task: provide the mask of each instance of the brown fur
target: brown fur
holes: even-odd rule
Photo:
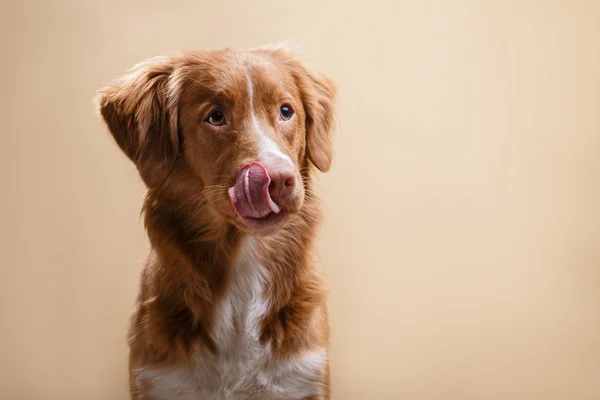
[[[326,172],[331,164],[331,154],[335,87],[328,78],[310,72],[284,49],[258,49],[249,51],[184,52],[174,56],[157,58],[138,65],[126,76],[101,91],[99,101],[100,111],[120,148],[136,165],[149,190],[142,210],[152,249],[142,274],[139,296],[129,335],[130,369],[148,365],[170,367],[188,363],[192,354],[200,348],[216,353],[219,346],[211,335],[215,321],[218,303],[227,290],[232,260],[236,257],[241,237],[252,233],[237,219],[226,192],[233,183],[240,166],[256,157],[257,148],[245,110],[248,103],[245,74],[250,73],[262,97],[254,100],[260,105],[260,121],[271,126],[271,137],[294,162],[303,182],[301,199],[283,205],[289,216],[284,227],[271,236],[257,236],[258,252],[269,274],[265,295],[271,299],[270,307],[263,320],[261,342],[271,342],[274,357],[292,357],[308,349],[327,346],[329,334],[325,290],[314,260],[315,237],[321,216],[319,200],[312,189],[314,167]],[[231,112],[233,122],[228,132],[215,133],[204,127],[202,120],[216,103]],[[292,103],[298,117],[294,123],[281,127],[271,120],[270,109],[279,105],[283,98]],[[131,382],[132,398],[144,400],[149,384]],[[329,393],[329,369],[328,365],[321,381]]]

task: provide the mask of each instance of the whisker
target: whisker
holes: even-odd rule
[[[191,218],[193,219],[204,210],[209,207],[221,201],[221,199],[218,199],[216,200],[206,204],[204,204],[204,206],[199,208],[195,211],[193,213]],[[200,205],[202,205],[201,203]]]

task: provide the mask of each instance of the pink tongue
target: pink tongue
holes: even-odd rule
[[[244,165],[240,170],[236,179],[234,186],[229,189],[228,193],[234,208],[239,217],[244,218],[261,218],[265,217],[271,213],[279,213],[280,209],[271,198],[269,192],[269,185],[271,181],[266,169],[262,164],[255,162]]]

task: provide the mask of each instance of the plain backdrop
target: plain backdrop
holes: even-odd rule
[[[288,40],[307,64],[332,76],[340,86],[339,122],[333,171],[321,177],[321,190],[326,200],[326,220],[318,243],[330,290],[334,399],[481,400],[598,400],[600,396],[600,1],[341,1],[141,1],[2,1],[0,12],[1,44],[0,149],[0,399],[121,400],[127,398],[126,331],[138,285],[139,270],[148,246],[139,213],[144,190],[132,164],[123,156],[95,114],[92,99],[97,89],[142,59],[180,49],[244,48]]]

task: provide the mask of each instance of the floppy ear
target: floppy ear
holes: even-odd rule
[[[172,97],[169,88],[169,80],[174,68],[172,59],[165,57],[157,57],[136,65],[124,76],[112,84],[100,90],[97,100],[99,110],[115,140],[122,150],[135,164],[143,180],[148,187],[158,187],[166,178],[172,169],[179,152],[178,122],[176,101]]]
[[[327,172],[330,168],[332,160],[333,134],[335,122],[335,102],[337,93],[336,86],[332,80],[324,75],[309,71],[298,61],[294,61],[294,74],[299,87],[306,114],[306,148],[307,154],[312,163],[322,172]]]

